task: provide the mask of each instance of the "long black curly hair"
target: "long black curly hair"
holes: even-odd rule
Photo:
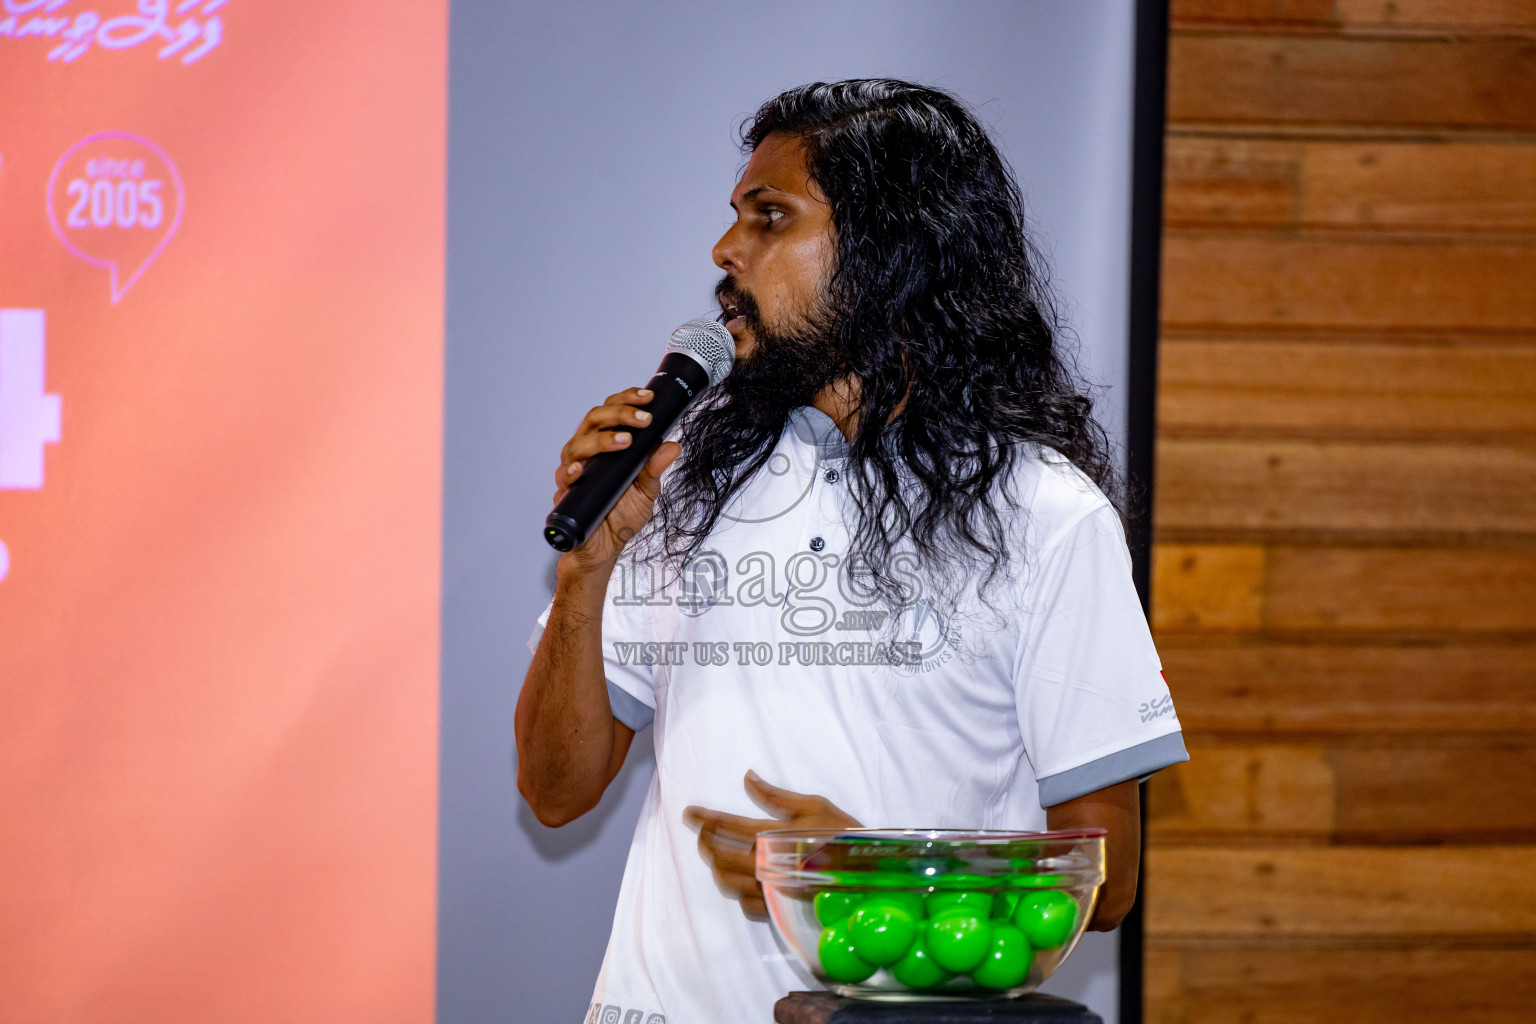
[[[910,544],[928,578],[953,591],[964,579],[989,584],[1009,561],[1008,523],[1018,504],[1003,485],[1017,461],[1049,448],[1070,460],[1118,506],[1121,490],[1109,440],[1091,414],[1089,390],[1079,377],[1048,287],[1042,257],[1027,233],[1022,198],[1011,171],[973,114],[944,91],[897,80],[866,79],[802,85],[767,101],[741,129],[747,153],[777,132],[802,141],[811,178],[829,202],[836,236],[836,266],[827,286],[831,314],[820,325],[842,371],[856,375],[860,405],[845,476],[860,516],[850,527],[851,554],[877,595],[902,603],[890,562],[899,547]],[[669,560],[700,552],[728,502],[767,461],[786,424],[786,407],[766,419],[723,385],[690,416],[678,436],[684,452],[664,488],[655,522]]]

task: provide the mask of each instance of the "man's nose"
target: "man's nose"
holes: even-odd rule
[[[737,230],[737,225],[733,224],[724,233],[712,248],[712,259],[716,266],[729,272],[739,274],[744,268]]]

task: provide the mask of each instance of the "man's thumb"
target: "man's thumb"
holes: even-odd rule
[[[792,816],[803,811],[807,802],[816,798],[776,787],[766,782],[753,771],[749,770],[745,775],[746,786],[753,799],[766,809],[782,817]]]
[[[647,461],[636,481],[637,485],[647,497],[653,500],[660,494],[660,478],[664,472],[676,459],[681,451],[680,444],[668,441],[662,443]]]

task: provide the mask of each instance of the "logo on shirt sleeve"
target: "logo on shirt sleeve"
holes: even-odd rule
[[[1164,695],[1156,699],[1140,704],[1138,708],[1142,724],[1175,712],[1171,695]]]

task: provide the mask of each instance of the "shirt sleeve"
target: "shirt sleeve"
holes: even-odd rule
[[[1106,504],[1085,515],[1046,546],[1030,569],[1021,593],[1023,621],[1013,674],[1019,727],[1039,786],[1041,807],[1049,807],[1133,778],[1144,779],[1165,766],[1188,760],[1177,715],[1131,577],[1131,564],[1119,518]]]
[[[613,718],[638,732],[655,719],[655,703],[652,669],[639,654],[643,644],[654,640],[650,606],[640,602],[626,603],[623,599],[620,569],[616,569],[609,581],[601,626],[605,678]],[[535,651],[546,626],[552,605],[552,601],[538,617],[526,645],[531,654]]]

